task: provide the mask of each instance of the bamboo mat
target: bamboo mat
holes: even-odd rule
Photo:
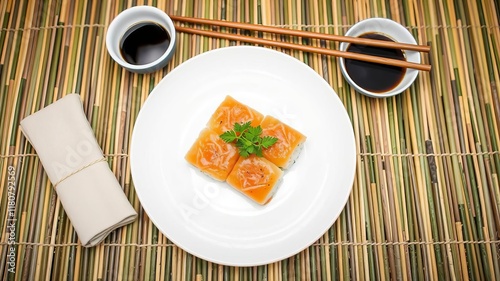
[[[0,203],[0,272],[3,280],[345,280],[490,280],[500,276],[500,148],[500,103],[498,93],[500,62],[500,4],[494,0],[407,0],[362,0],[356,1],[286,0],[124,1],[8,1],[0,1]],[[420,74],[412,87],[402,94],[388,99],[367,98],[353,91],[343,79],[336,58],[295,51],[281,50],[304,62],[320,74],[336,92],[346,107],[354,128],[357,151],[357,168],[352,193],[344,210],[336,222],[319,240],[303,251],[287,259],[268,265],[241,268],[214,264],[186,253],[163,236],[147,217],[136,195],[130,173],[129,156],[130,138],[138,112],[155,85],[176,66],[199,53],[239,43],[179,33],[179,44],[172,62],[160,72],[144,75],[132,74],[117,66],[108,55],[105,46],[105,32],[110,21],[124,8],[143,4],[158,6],[169,14],[231,20],[338,34],[342,34],[354,23],[367,17],[386,17],[400,22],[410,30],[420,44],[432,44],[432,53],[423,56],[424,61],[433,65],[433,72]],[[130,201],[139,213],[138,221],[112,233],[101,246],[82,248],[35,152],[19,130],[19,120],[73,91],[81,95],[85,110],[107,159]],[[280,39],[336,48],[338,44],[284,37]]]

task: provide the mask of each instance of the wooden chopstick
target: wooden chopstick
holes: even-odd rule
[[[291,43],[246,36],[235,34],[225,33],[180,26],[176,26],[177,31],[205,36],[238,41],[269,46],[278,47],[315,53],[345,58],[365,61],[369,62],[395,66],[405,68],[410,68],[425,71],[430,71],[431,67],[430,65],[414,63],[403,60],[392,59],[388,58],[373,56],[351,52],[340,51],[304,45],[299,45]]]
[[[336,35],[328,34],[306,31],[290,29],[261,25],[226,21],[187,17],[171,15],[170,18],[176,21],[190,23],[194,24],[213,25],[233,28],[250,30],[294,36],[300,37],[342,42],[387,48],[409,50],[421,52],[430,52],[430,46],[424,45],[417,45],[390,41],[376,40],[356,37]]]

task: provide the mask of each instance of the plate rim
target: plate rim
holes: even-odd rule
[[[344,105],[335,91],[330,84],[325,81],[317,72],[298,59],[290,55],[269,48],[254,46],[228,46],[206,51],[188,59],[176,67],[161,79],[153,89],[139,110],[133,128],[130,146],[130,154],[131,178],[135,191],[144,211],[155,226],[164,236],[178,247],[187,252],[199,258],[222,265],[233,266],[241,266],[243,267],[263,265],[283,260],[299,253],[310,246],[328,231],[339,217],[345,208],[352,192],[355,177],[357,161],[357,157],[354,132],[350,118]],[[143,117],[143,109],[148,107],[152,99],[150,97],[158,91],[159,87],[167,77],[173,73],[176,73],[206,56],[213,55],[214,53],[223,52],[236,49],[249,49],[273,53],[275,55],[286,56],[286,59],[290,59],[297,63],[303,64],[305,70],[311,72],[319,78],[318,81],[322,83],[331,90],[333,97],[343,108],[342,114],[349,123],[350,127],[349,134],[350,143],[352,143],[352,151],[351,158],[352,167],[348,170],[352,171],[351,175],[348,180],[350,184],[347,190],[347,196],[342,200],[341,207],[329,222],[324,224],[327,226],[311,240],[306,243],[301,247],[275,258],[264,260],[260,262],[229,262],[212,258],[212,257],[199,253],[177,241],[169,235],[159,226],[157,218],[151,214],[149,209],[144,205],[142,200],[144,197],[138,189],[138,185],[134,179],[134,149],[138,137],[135,133],[136,126]]]

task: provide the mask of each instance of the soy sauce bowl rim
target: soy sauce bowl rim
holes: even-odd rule
[[[112,21],[107,29],[106,40],[106,45],[109,53],[113,60],[123,67],[132,72],[141,73],[146,73],[153,72],[165,66],[170,60],[176,46],[176,33],[174,24],[170,17],[162,10],[152,6],[143,5],[141,6],[134,6],[120,12]],[[126,61],[121,54],[119,49],[121,40],[126,31],[141,23],[145,23],[146,22],[151,22],[162,26],[170,36],[170,42],[168,47],[164,53],[158,59],[146,64],[132,64]],[[162,22],[159,22],[154,19],[161,19]]]
[[[377,33],[382,34],[398,42],[413,44],[417,44],[416,40],[410,32],[403,26],[397,22],[386,18],[369,18],[358,22],[349,28],[349,29],[344,35],[356,37],[368,33]],[[353,81],[347,72],[344,58],[339,58],[339,60],[341,71],[346,81],[360,93],[375,98],[382,98],[394,96],[400,94],[413,84],[418,75],[419,70],[407,68],[401,82],[391,89],[384,92],[373,92],[365,89]],[[420,63],[421,60],[420,53],[416,51],[402,50],[408,62]],[[342,42],[339,49],[345,52],[351,43]]]

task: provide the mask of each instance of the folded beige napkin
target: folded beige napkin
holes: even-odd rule
[[[110,169],[95,138],[93,131],[84,113],[79,94],[69,94],[54,103],[27,117],[21,121],[21,128],[24,134],[34,147],[49,178],[52,183],[69,218],[83,246],[93,246],[101,242],[112,231],[135,220],[137,214],[129,202],[116,178]]]

